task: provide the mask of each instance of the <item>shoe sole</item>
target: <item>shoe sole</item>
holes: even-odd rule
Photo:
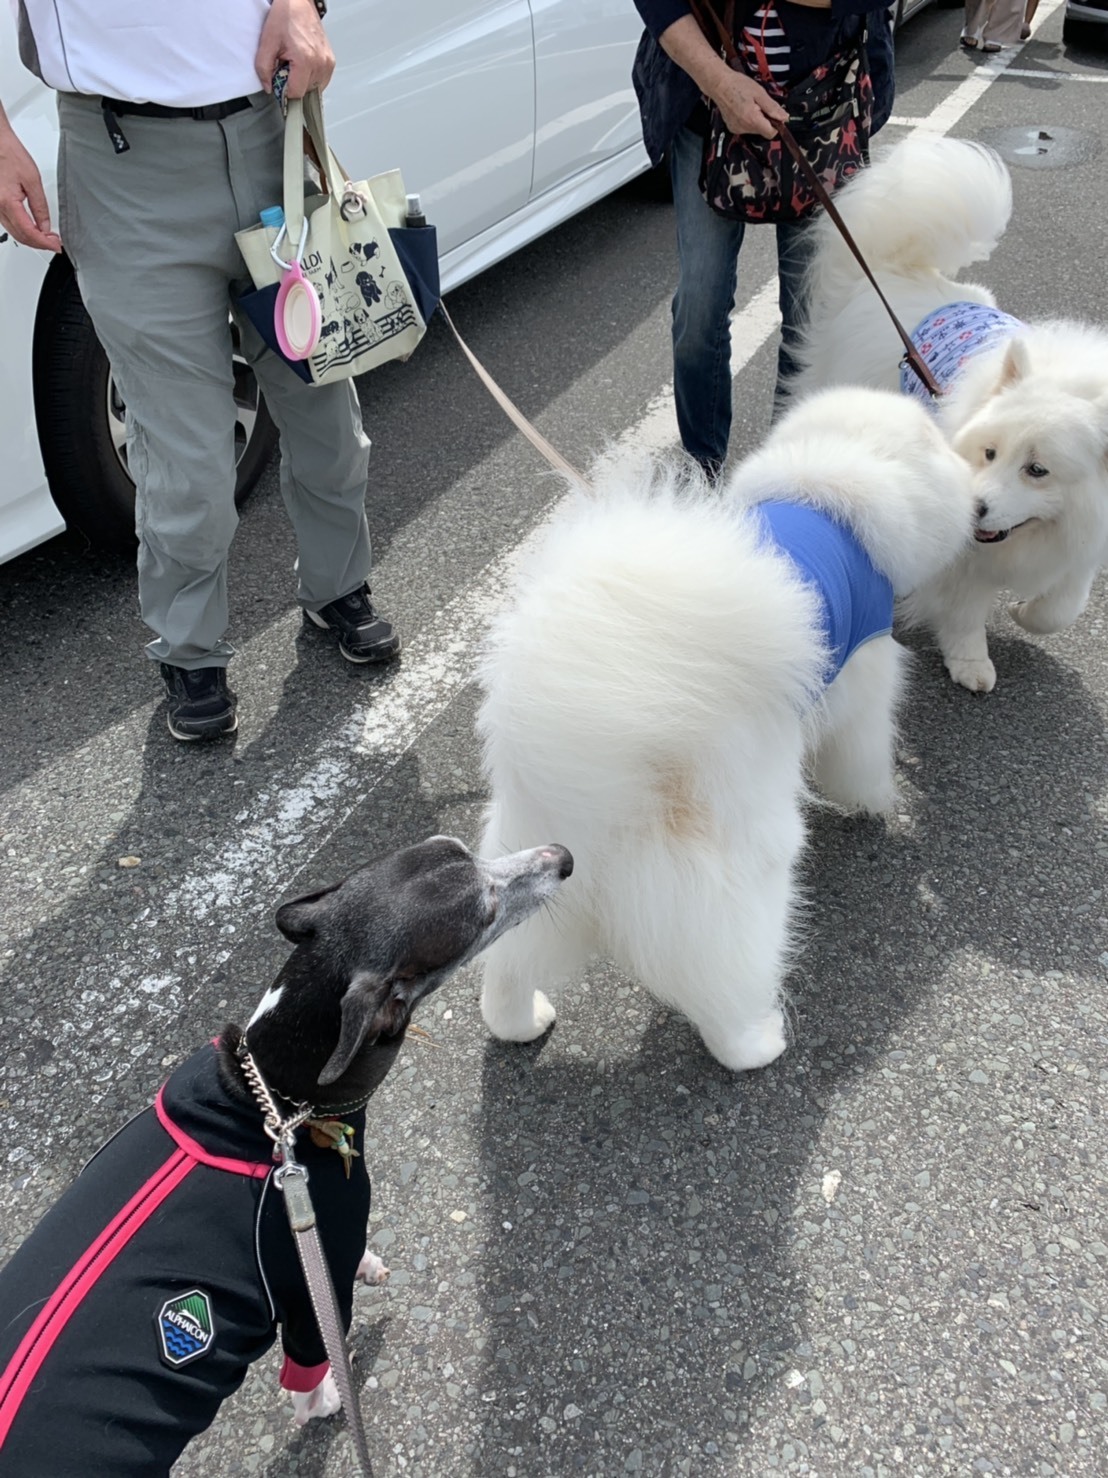
[[[176,739],[183,742],[190,742],[220,738],[234,733],[237,729],[238,723],[236,714],[231,714],[229,724],[219,721],[224,726],[216,728],[211,725],[215,721],[210,721],[201,732],[192,732],[174,727],[173,717],[167,714],[167,726],[172,736]]]
[[[341,655],[349,662],[356,665],[364,665],[374,663],[385,663],[393,660],[401,653],[401,640],[396,635],[391,641],[382,643],[367,654],[354,654],[345,644],[339,635],[338,646]],[[324,619],[315,612],[304,609],[304,616],[315,628],[337,635]]]
[[[382,664],[392,661],[400,655],[401,645],[399,637],[391,643],[382,645],[368,654],[358,655],[351,652],[340,639],[338,644],[341,655],[349,662],[356,665],[363,665],[375,663]]]

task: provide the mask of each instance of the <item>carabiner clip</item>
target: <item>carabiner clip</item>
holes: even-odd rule
[[[284,261],[278,253],[278,248],[282,240],[287,237],[287,222],[283,223],[279,230],[276,238],[270,248],[270,254],[276,265],[284,271],[289,271],[293,265],[301,261],[306,244],[308,228],[308,220],[306,215],[303,220],[299,243],[295,257],[290,261]]]

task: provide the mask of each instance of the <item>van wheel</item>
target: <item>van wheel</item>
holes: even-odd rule
[[[109,553],[132,555],[135,548],[135,487],[127,465],[124,424],[125,408],[111,374],[109,363],[83,304],[75,275],[67,263],[58,263],[48,276],[37,315],[34,360],[35,406],[40,445],[52,497],[68,526],[82,533],[93,545]],[[236,503],[240,505],[265,470],[278,436],[252,370],[238,353],[238,333],[232,324],[236,408]]]

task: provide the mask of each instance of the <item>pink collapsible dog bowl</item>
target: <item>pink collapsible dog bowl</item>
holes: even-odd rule
[[[274,309],[275,331],[281,352],[289,359],[300,360],[308,358],[318,345],[322,326],[322,315],[318,296],[310,281],[305,278],[298,261],[293,261],[288,267],[279,289]]]

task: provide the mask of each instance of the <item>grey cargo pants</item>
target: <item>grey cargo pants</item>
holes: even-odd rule
[[[138,578],[142,617],[157,637],[146,649],[151,658],[188,669],[225,665],[235,649],[228,643],[227,554],[236,528],[233,377],[228,310],[235,292],[252,287],[232,233],[255,223],[262,208],[282,202],[283,121],[273,100],[258,92],[249,108],[218,122],[124,116],[120,120],[131,149],[115,155],[96,97],[60,94],[59,210],[61,239],[75,267],[82,296],[128,409],[127,454],[137,487]],[[266,347],[246,320],[239,322],[242,351],[252,365],[281,436],[281,492],[299,544],[299,603],[312,610],[358,588],[369,575],[372,554],[364,506],[369,447],[352,383],[309,387]]]

